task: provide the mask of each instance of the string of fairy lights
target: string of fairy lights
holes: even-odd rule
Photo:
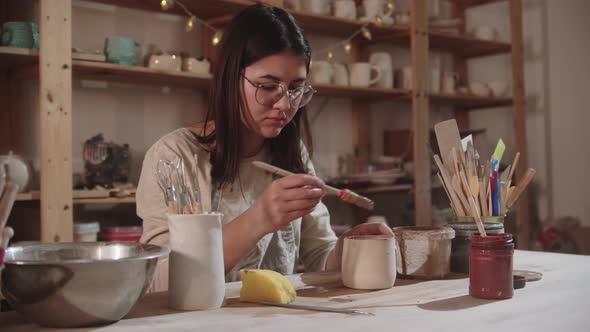
[[[395,9],[394,3],[388,0],[383,15],[376,15],[372,21],[368,21],[361,26],[361,27],[346,38],[314,52],[313,57],[316,58],[321,55],[325,55],[330,62],[334,57],[335,49],[342,48],[346,54],[350,54],[352,49],[352,40],[359,35],[362,35],[365,39],[370,40],[372,39],[372,34],[370,28],[372,25],[377,26],[383,25],[383,19],[392,15]],[[185,25],[185,30],[188,32],[194,29],[194,28],[197,23],[212,31],[212,35],[211,44],[214,46],[218,45],[221,40],[222,35],[222,31],[216,28],[202,19],[193,14],[183,3],[178,0],[161,0],[160,3],[162,10],[166,11],[172,7],[177,6],[186,13],[188,19]]]

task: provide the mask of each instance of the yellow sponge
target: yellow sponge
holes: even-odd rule
[[[295,300],[296,294],[295,290],[289,280],[279,273],[271,270],[249,269],[242,269],[240,273],[242,281],[242,287],[240,291],[240,301],[247,302],[260,302],[289,303]]]

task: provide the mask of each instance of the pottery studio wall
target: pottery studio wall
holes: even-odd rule
[[[587,81],[590,76],[590,67],[587,63],[590,53],[587,33],[590,29],[590,2],[583,0],[554,1],[544,0],[524,0],[523,4],[525,68],[526,118],[529,165],[537,170],[531,195],[532,216],[543,225],[562,217],[571,216],[578,218],[586,227],[590,226],[590,201],[585,191],[590,185],[590,179],[582,174],[583,170],[590,162],[590,155],[580,152],[588,151],[587,143],[590,139],[590,134],[585,125],[590,122],[590,116],[585,98],[588,92]],[[467,21],[468,27],[475,24],[488,25],[498,28],[502,40],[510,40],[508,6],[499,3],[471,10]],[[512,147],[511,126],[511,113],[494,110],[475,112],[472,118],[474,126],[488,128],[493,135],[488,136],[490,140],[500,135],[507,138],[507,145]],[[501,56],[472,61],[469,68],[471,76],[492,80],[510,79],[510,58]],[[496,71],[499,63],[505,69]],[[511,155],[515,152],[509,149]]]
[[[568,7],[541,0],[524,0],[525,71],[527,98],[527,133],[529,144],[529,163],[537,169],[533,206],[541,220],[567,213],[582,217],[588,214],[588,206],[578,201],[585,198],[579,194],[572,200],[562,193],[567,189],[580,192],[584,186],[573,170],[564,172],[561,163],[559,168],[549,163],[552,150],[555,163],[559,154],[572,155],[577,141],[582,144],[584,136],[573,143],[562,132],[569,132],[570,125],[588,122],[574,120],[588,115],[572,96],[581,95],[584,85],[570,79],[574,60],[582,69],[583,59],[588,57],[587,43],[582,43],[583,31],[579,26],[588,24],[581,13],[588,9],[588,3],[583,0],[568,0]],[[99,132],[103,132],[108,140],[131,145],[133,156],[131,179],[135,184],[139,176],[144,153],[158,138],[176,128],[189,125],[203,118],[205,109],[201,91],[194,91],[89,81],[74,80],[73,108],[74,172],[83,172],[83,165],[81,153],[84,140]],[[73,11],[73,46],[88,49],[102,49],[105,38],[112,35],[128,36],[146,44],[154,43],[165,51],[188,51],[191,55],[200,56],[200,28],[188,33],[183,30],[184,18],[173,15],[140,11],[75,0]],[[346,130],[352,124],[351,101],[346,99],[326,99],[317,97],[312,103],[310,113],[314,135],[315,163],[319,174],[326,177],[336,174],[338,155],[352,153],[350,132]],[[383,133],[385,129],[406,128],[411,125],[410,105],[406,104],[380,103],[371,106],[371,156],[376,157],[383,152]],[[472,113],[472,128],[488,128],[487,138],[490,147],[500,135],[512,147],[511,112],[494,109]],[[500,3],[470,10],[467,24],[470,29],[476,24],[486,24],[498,29],[502,40],[510,40],[508,6]],[[482,81],[510,80],[510,57],[504,55],[470,61],[470,78]],[[26,123],[34,124],[26,138],[26,155],[38,171],[38,128],[36,83],[27,82]],[[392,217],[391,224],[400,224],[399,212],[404,210],[409,198],[409,193],[401,192],[375,196],[377,202],[397,202],[378,212]],[[396,69],[410,64],[408,50],[381,45],[374,49],[391,51]],[[351,219],[352,210],[332,202],[327,202],[334,214],[334,222],[347,224],[357,222]],[[436,108],[431,112],[431,123],[450,117],[448,110]],[[333,39],[309,35],[312,46],[323,45]],[[558,149],[566,138],[571,150]],[[346,55],[336,52],[336,61],[346,61]],[[549,42],[547,35],[570,35],[570,39],[552,37]],[[562,53],[559,49],[576,46],[575,50]],[[441,14],[446,12],[445,1],[441,1]],[[449,65],[449,59],[442,57],[442,65]],[[589,135],[587,131],[577,130],[577,135]],[[589,77],[578,70],[576,77]],[[548,75],[556,79],[549,84]],[[548,181],[550,173],[554,175],[553,181]],[[586,45],[585,50],[578,50],[581,45]],[[574,162],[564,166],[575,167]]]

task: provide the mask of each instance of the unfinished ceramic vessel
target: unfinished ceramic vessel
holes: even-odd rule
[[[397,227],[393,229],[398,245],[398,249],[396,253],[397,267],[397,272],[401,277],[423,279],[441,279],[450,273],[451,240],[455,237],[455,233],[453,229],[449,227],[412,227]]]

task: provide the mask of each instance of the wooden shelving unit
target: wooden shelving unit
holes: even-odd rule
[[[73,204],[89,204],[135,204],[136,200],[135,197],[125,197],[121,198],[113,197],[108,197],[104,198],[73,198]],[[41,198],[40,192],[30,192],[18,194],[16,200],[22,202],[26,201],[35,202],[39,202]]]
[[[459,111],[456,116],[463,130],[468,128],[469,112],[462,112],[475,109],[512,106],[517,149],[521,152],[520,170],[526,169],[526,135],[524,123],[524,108],[522,62],[522,0],[505,0],[511,8],[512,39],[510,43],[475,39],[467,35],[464,29],[457,35],[428,29],[427,0],[413,0],[411,7],[412,24],[408,26],[371,26],[373,38],[370,42],[358,37],[352,41],[352,61],[368,61],[368,45],[375,43],[392,43],[410,47],[414,81],[413,90],[344,87],[331,85],[317,85],[318,96],[353,99],[353,115],[352,140],[357,162],[368,161],[370,148],[370,113],[366,111],[374,101],[404,101],[412,104],[412,120],[415,184],[384,186],[360,190],[364,194],[401,191],[411,191],[414,195],[417,225],[429,225],[431,221],[431,202],[430,157],[424,147],[429,141],[429,104],[439,104],[453,106]],[[10,71],[13,77],[40,77],[40,101],[39,112],[42,116],[41,142],[46,142],[41,146],[42,188],[61,188],[57,193],[46,189],[40,193],[42,241],[59,241],[71,237],[71,204],[134,203],[134,198],[118,199],[72,199],[71,183],[71,83],[66,78],[96,80],[205,90],[211,82],[211,78],[179,72],[165,72],[143,67],[133,67],[71,59],[69,51],[71,44],[71,0],[39,0],[40,17],[48,17],[40,22],[40,31],[50,31],[43,36],[45,48],[40,51],[0,47],[0,70]],[[429,94],[427,67],[429,50],[440,50],[454,55],[460,74],[466,75],[466,61],[471,58],[500,54],[511,54],[513,66],[513,98],[497,98],[460,95]],[[346,37],[363,26],[362,22],[318,15],[300,11],[290,11],[308,34],[315,33],[337,37]],[[193,12],[213,24],[222,25],[237,12],[253,3],[249,0],[185,0],[185,5]],[[161,13],[159,0],[89,0],[98,3]],[[503,0],[451,0],[455,7],[455,16],[464,19],[466,10],[471,7],[498,2]],[[526,203],[519,205],[519,236],[527,236]],[[172,8],[168,13],[184,15],[179,8]],[[52,164],[49,156],[58,156],[61,162]],[[39,66],[39,63],[56,65],[57,67]],[[36,200],[20,195],[19,200]],[[63,70],[52,72],[56,68]]]
[[[401,184],[399,185],[377,185],[373,187],[360,189],[355,191],[356,192],[360,194],[370,194],[381,193],[392,192],[409,191],[414,187],[410,184]]]
[[[429,46],[430,49],[452,53],[463,58],[470,58],[510,53],[511,49],[510,43],[495,41],[482,40],[466,35],[458,35],[434,30],[428,32]],[[393,31],[380,33],[370,42],[373,43],[391,42],[398,45],[406,45],[410,42],[411,36],[409,28],[400,26]]]
[[[138,66],[125,66],[107,63],[76,60],[72,60],[74,79],[83,79],[144,85],[166,86],[179,88],[196,89],[207,89],[211,82],[211,77],[182,72],[155,70],[150,68]],[[410,90],[371,88],[330,85],[314,85],[318,96],[341,98],[351,98],[373,100],[387,100],[410,101],[412,93]],[[439,94],[430,96],[431,103],[453,105],[462,108],[471,109],[509,106],[513,103],[511,98],[480,97],[468,95],[450,95]],[[29,65],[28,69],[21,69],[20,73],[30,73],[26,76],[38,75],[38,52],[34,50],[0,47],[0,58],[4,66],[14,66]]]

